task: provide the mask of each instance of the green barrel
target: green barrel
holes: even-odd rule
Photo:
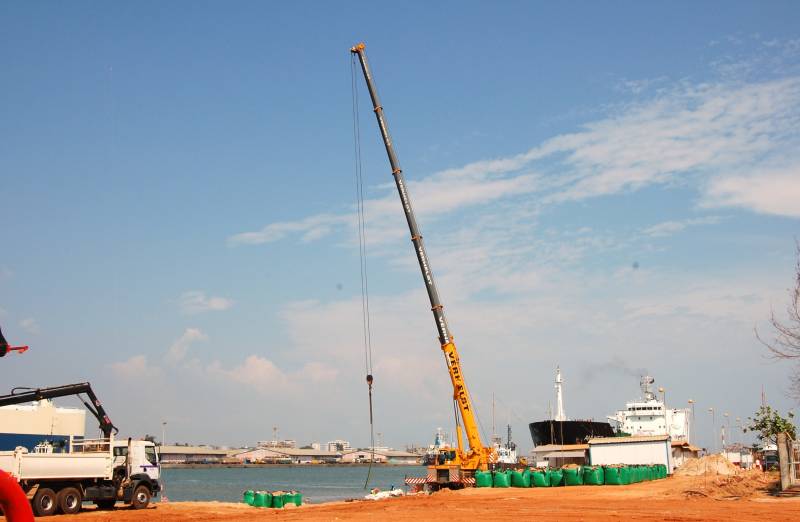
[[[510,480],[509,473],[504,471],[496,471],[493,475],[493,487],[498,488],[506,488],[510,487]]]
[[[252,505],[255,507],[271,507],[272,501],[272,496],[269,492],[263,491],[255,492],[254,501]]]
[[[622,474],[621,472],[622,468],[616,467],[604,467],[604,483],[607,485],[623,485]]]
[[[301,506],[302,504],[302,493],[300,492],[294,492],[294,502],[296,506]]]
[[[521,472],[513,470],[510,475],[510,482],[512,487],[522,487],[526,488],[530,487],[530,472],[527,470]]]
[[[252,490],[247,490],[243,492],[243,502],[251,506],[252,506],[254,502],[255,492]]]
[[[659,467],[661,471],[661,478],[667,478],[668,474],[668,470],[666,465],[660,464]]]
[[[476,487],[492,487],[492,473],[489,471],[476,471],[475,476]]]
[[[294,492],[287,492],[283,494],[283,504],[284,506],[291,505],[297,505],[296,498],[296,493]]]
[[[558,469],[550,470],[550,485],[553,487],[560,486],[564,486],[564,475],[562,470]]]
[[[576,468],[562,468],[564,478],[564,482],[566,486],[570,486],[583,485],[583,475],[581,466]]]
[[[271,507],[276,508],[283,508],[284,506],[284,496],[283,492],[275,492],[272,494],[272,498]]]
[[[550,487],[550,470],[536,470],[532,472],[532,481],[534,487]]]
[[[604,469],[600,466],[587,466],[583,468],[583,483],[587,485],[604,485]]]

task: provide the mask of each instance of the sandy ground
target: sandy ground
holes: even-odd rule
[[[774,485],[774,477],[767,478],[758,471],[730,477],[678,477],[626,486],[583,486],[552,488],[469,489],[458,491],[444,491],[431,495],[418,495],[380,501],[363,501],[341,502],[288,508],[280,510],[254,508],[243,504],[211,502],[173,502],[156,504],[145,510],[137,511],[122,507],[112,511],[96,511],[89,507],[79,515],[53,517],[53,521],[117,522],[138,521],[244,521],[268,519],[287,520],[380,520],[413,521],[443,519],[504,520],[508,519],[525,520],[543,516],[548,520],[602,520],[639,519],[676,521],[689,520],[719,521],[740,520],[800,520],[800,497],[776,498],[768,492]]]

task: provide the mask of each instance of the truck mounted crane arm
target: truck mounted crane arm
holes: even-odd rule
[[[89,382],[42,388],[14,388],[9,395],[0,396],[0,406],[4,406],[74,395],[79,397],[86,407],[95,417],[99,423],[99,427],[104,437],[109,438],[112,433],[117,434],[119,429],[114,426],[93,390]],[[86,394],[91,402],[84,401],[80,394]]]
[[[459,356],[451,334],[437,290],[421,234],[418,228],[404,177],[398,161],[388,129],[386,120],[366,57],[364,44],[360,43],[351,48],[351,53],[357,56],[366,82],[379,128],[408,225],[412,241],[429,298],[434,319],[438,332],[438,336],[447,365],[453,389],[453,398],[457,405],[469,446],[469,453],[463,451],[460,431],[457,438],[462,468],[472,470],[486,467],[492,449],[484,446],[481,440],[474,410],[463,375]]]

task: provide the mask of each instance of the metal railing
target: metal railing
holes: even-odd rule
[[[70,452],[75,453],[106,453],[110,452],[111,446],[111,439],[107,438],[101,438],[97,439],[87,439],[71,440]]]

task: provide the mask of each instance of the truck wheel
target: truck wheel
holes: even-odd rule
[[[76,514],[81,510],[82,504],[82,495],[79,489],[72,487],[66,487],[58,492],[57,499],[57,504],[61,513],[66,514]]]
[[[145,485],[140,485],[135,488],[131,501],[131,506],[135,509],[142,509],[146,508],[149,504],[151,497],[151,493],[149,488]]]
[[[114,508],[116,503],[116,499],[103,499],[101,500],[95,500],[95,504],[99,509],[104,510],[110,510]]]
[[[32,507],[35,515],[41,517],[53,515],[57,508],[57,501],[55,492],[49,488],[39,488],[32,501]]]

